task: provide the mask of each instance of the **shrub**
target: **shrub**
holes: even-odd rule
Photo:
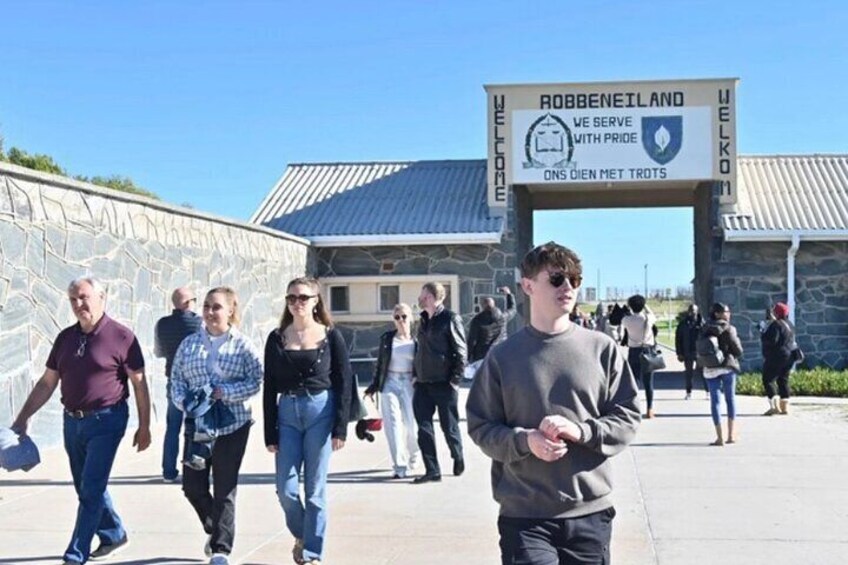
[[[848,370],[838,371],[825,368],[816,368],[812,369],[800,369],[792,373],[790,377],[790,387],[794,396],[812,396],[848,398]],[[758,373],[745,373],[740,375],[737,386],[737,393],[749,395],[763,395],[762,374]]]

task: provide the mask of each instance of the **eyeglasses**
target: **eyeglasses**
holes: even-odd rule
[[[317,295],[308,295],[304,294],[296,295],[290,294],[285,297],[286,301],[289,305],[293,305],[297,303],[306,303]]]
[[[402,320],[406,321],[407,319],[407,315],[405,314],[401,314],[399,315],[395,315],[393,316],[395,321],[399,321]]]
[[[79,345],[76,352],[76,356],[80,358],[84,356],[86,349],[88,335],[82,334],[81,333],[80,338]]]
[[[556,271],[558,272],[549,273],[549,283],[555,288],[561,287],[567,279],[572,289],[577,289],[582,283],[582,276],[575,274],[568,274],[562,271]]]

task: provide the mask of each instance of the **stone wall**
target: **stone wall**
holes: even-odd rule
[[[509,286],[515,293],[515,255],[511,247],[511,239],[505,238],[502,245],[447,245],[319,248],[315,250],[316,260],[316,273],[318,277],[339,276],[376,276],[381,274],[381,264],[386,261],[394,262],[393,275],[424,275],[428,274],[457,275],[459,279],[459,296],[452,296],[452,309],[459,312],[468,322],[475,312],[475,306],[481,296],[494,296],[502,309],[505,304],[503,297],[494,293],[498,286]],[[339,324],[351,349],[352,357],[370,357],[376,352],[379,335],[391,327],[388,321],[384,323],[373,323]],[[366,367],[360,373],[360,379],[369,372]],[[366,382],[371,376],[364,376]]]
[[[796,327],[798,344],[806,354],[805,367],[822,365],[841,370],[848,365],[848,242],[806,242],[802,240],[795,259],[796,309]],[[758,324],[764,317],[765,309],[776,302],[787,302],[787,251],[790,244],[786,242],[723,243],[713,268],[715,300],[728,303],[733,311],[732,322],[737,328],[744,347],[743,370],[759,370],[762,365]]]
[[[172,206],[161,202],[0,163],[0,425],[10,424],[33,384],[41,376],[53,339],[60,329],[75,322],[65,293],[69,281],[86,273],[101,278],[108,285],[107,314],[135,330],[144,351],[156,415],[161,421],[165,416],[164,361],[152,356],[153,328],[157,319],[171,312],[170,293],[176,286],[192,285],[201,299],[206,289],[219,285],[233,286],[239,294],[243,313],[241,327],[260,348],[282,311],[286,281],[307,272],[309,249],[306,241],[282,233]],[[57,443],[61,437],[59,396],[58,391],[32,422],[31,433],[44,444]]]

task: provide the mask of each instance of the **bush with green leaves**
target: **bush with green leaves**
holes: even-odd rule
[[[790,377],[790,387],[794,396],[811,396],[848,398],[848,370],[838,371],[820,367],[812,369],[800,369],[793,372]],[[739,376],[736,394],[755,395],[763,395],[762,374],[758,373],[745,373]]]

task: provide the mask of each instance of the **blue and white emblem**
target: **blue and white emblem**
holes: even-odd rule
[[[682,116],[655,116],[655,117],[641,117],[642,133],[642,144],[649,157],[660,165],[665,165],[676,157],[682,145]]]

